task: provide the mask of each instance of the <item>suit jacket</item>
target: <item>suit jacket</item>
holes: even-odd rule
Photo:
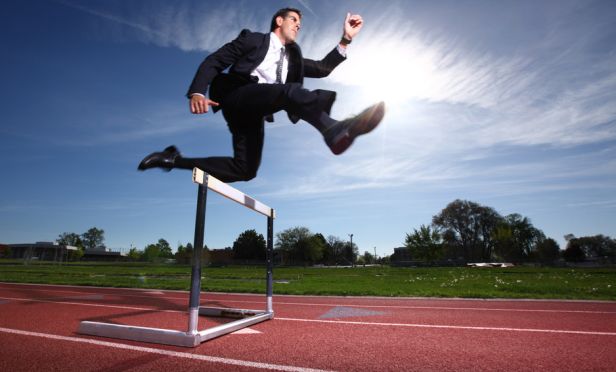
[[[189,88],[187,95],[189,97],[194,93],[206,94],[211,84],[210,95],[211,99],[218,102],[224,101],[226,94],[244,84],[257,83],[257,78],[250,75],[265,58],[270,44],[270,33],[265,34],[243,29],[236,39],[226,44],[210,55],[201,63]],[[315,78],[321,78],[327,76],[339,64],[346,59],[335,48],[319,61],[303,58],[300,47],[296,43],[286,44],[289,62],[286,82],[303,84],[304,77]],[[220,74],[225,70],[230,67],[229,74]],[[291,121],[296,122],[298,118],[292,117]],[[215,112],[220,107],[214,107]]]

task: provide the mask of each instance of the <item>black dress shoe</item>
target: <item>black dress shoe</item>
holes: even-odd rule
[[[385,113],[385,105],[383,101],[369,107],[354,117],[338,122],[332,130],[332,134],[326,138],[326,142],[333,153],[337,155],[341,154],[351,146],[356,137],[368,133],[376,128],[383,118]]]
[[[176,159],[181,156],[180,152],[178,150],[175,146],[169,146],[161,152],[155,152],[150,154],[143,159],[139,164],[138,169],[142,171],[148,169],[157,167],[162,169],[168,172],[174,167]]]

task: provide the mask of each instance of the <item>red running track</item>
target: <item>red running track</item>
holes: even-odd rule
[[[266,369],[296,371],[320,370],[371,371],[489,370],[612,371],[616,370],[616,302],[562,301],[462,300],[417,299],[408,298],[274,296],[275,319],[254,325],[247,329],[206,342],[195,348],[184,348],[79,335],[76,331],[81,320],[91,320],[183,330],[187,327],[188,292],[35,285],[0,283],[0,371],[41,370],[83,371],[220,370],[255,370]],[[265,308],[264,296],[236,294],[202,293],[202,305],[237,308]],[[216,324],[217,319],[200,318],[199,330]]]

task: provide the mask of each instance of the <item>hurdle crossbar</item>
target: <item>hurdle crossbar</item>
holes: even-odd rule
[[[106,337],[188,347],[194,347],[205,341],[227,334],[274,317],[272,300],[273,292],[273,221],[275,217],[275,210],[241,192],[197,168],[193,168],[193,182],[198,183],[198,190],[193,259],[188,314],[188,324],[187,331],[183,331],[100,322],[82,321],[77,333]],[[266,302],[264,310],[237,309],[228,308],[200,307],[201,275],[201,260],[204,238],[206,201],[208,188],[209,189],[267,217],[266,286]],[[232,318],[236,320],[199,331],[198,326],[198,315]]]
[[[210,175],[197,168],[194,168],[193,173],[193,182],[200,184],[206,184],[207,188],[250,209],[254,210],[268,217],[275,218],[275,211],[271,208],[255,199],[232,187]]]

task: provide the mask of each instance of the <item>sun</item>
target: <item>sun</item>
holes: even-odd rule
[[[403,103],[415,99],[430,99],[438,96],[443,84],[443,80],[438,68],[438,51],[422,43],[417,39],[411,38],[407,40],[389,40],[383,43],[377,40],[367,41],[353,51],[353,61],[342,78],[346,84],[358,85],[365,94],[385,101],[389,106]]]

